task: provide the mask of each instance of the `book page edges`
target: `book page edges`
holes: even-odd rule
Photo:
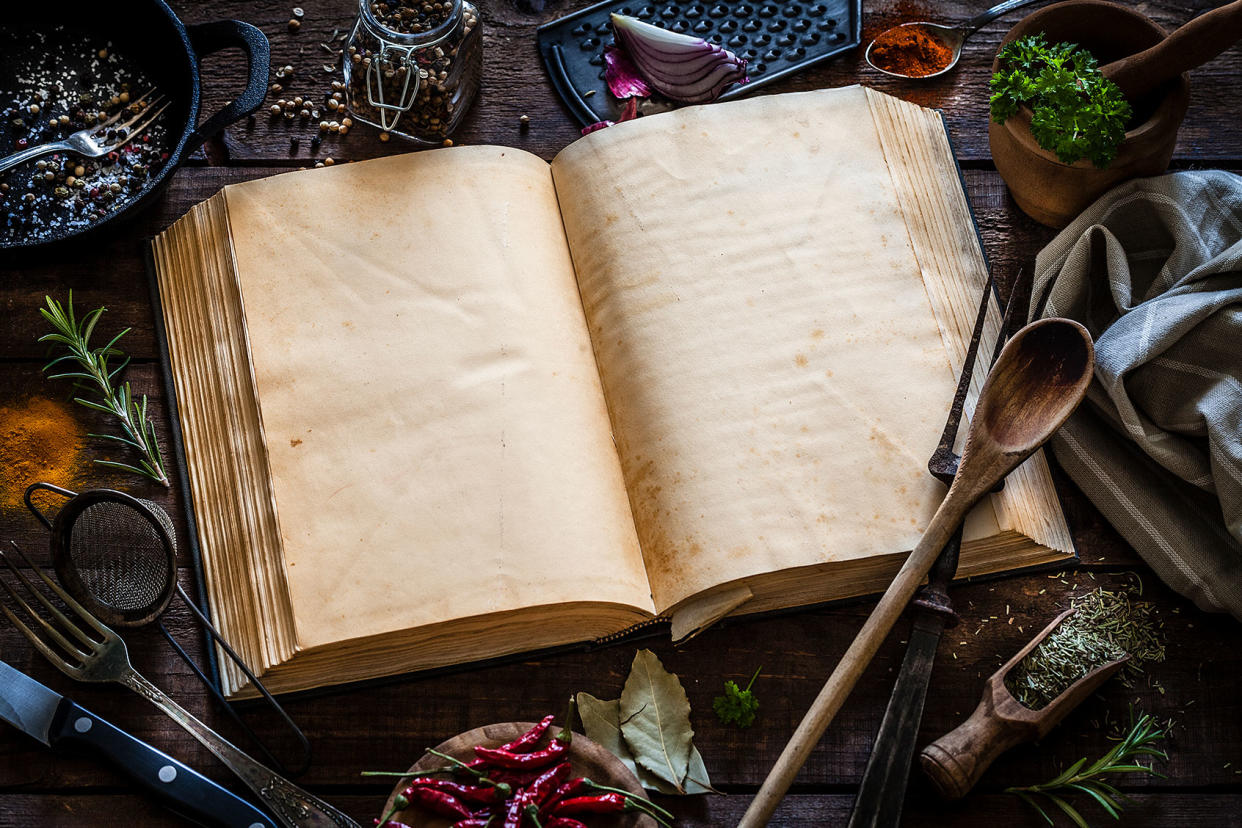
[[[543,605],[470,617],[407,630],[399,634],[385,633],[364,636],[301,650],[295,659],[273,667],[262,679],[270,691],[276,693],[293,692],[442,668],[573,645],[585,646],[619,637],[658,621],[647,612],[628,605],[592,602],[573,602]],[[232,698],[255,698],[259,695],[252,685],[243,683],[235,689]]]
[[[266,447],[261,423],[249,418],[258,416],[249,361],[239,293],[226,196],[224,191],[198,205],[152,242],[168,334],[171,368],[179,404],[187,467],[198,525],[209,607],[222,634],[257,672],[292,655],[295,647],[275,521],[275,506],[266,469]],[[221,656],[221,682],[226,694],[238,686],[243,676],[230,659]],[[205,330],[220,334],[213,348],[194,348],[193,339]],[[254,497],[238,498],[238,491],[252,491]]]
[[[907,220],[911,241],[954,373],[960,374],[972,334],[978,300],[987,282],[987,265],[940,113],[870,89],[866,91],[888,165]],[[1005,489],[976,510],[991,509],[1000,530],[1011,530],[1038,545],[1070,557],[1075,549],[1042,449],[1007,478]],[[988,364],[998,336],[1002,316],[995,300],[989,306],[974,373],[965,406],[966,417],[972,414],[987,373],[978,366]],[[969,542],[962,548],[965,557],[972,546]],[[964,437],[965,427],[959,433],[959,444]]]
[[[831,603],[883,592],[908,556],[908,551],[876,555],[852,561],[846,566],[836,563],[815,564],[728,583],[691,597],[670,610],[675,642],[679,630],[683,636],[693,636],[706,627],[700,620],[719,604],[744,592],[749,598],[712,618],[713,623],[724,617],[756,614]],[[1013,530],[1004,530],[993,536],[963,543],[956,581],[1064,562],[1067,557],[1062,550],[1049,547]]]

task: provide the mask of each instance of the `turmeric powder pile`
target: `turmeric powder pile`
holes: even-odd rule
[[[24,490],[32,483],[45,482],[70,487],[81,477],[87,461],[84,455],[86,433],[74,414],[70,403],[41,398],[32,398],[9,406],[0,406],[0,512],[22,506]]]

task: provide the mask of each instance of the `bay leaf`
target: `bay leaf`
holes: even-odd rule
[[[692,745],[687,772],[682,784],[686,794],[719,794],[720,792],[711,786],[709,776],[703,759],[696,746]]]
[[[672,785],[678,793],[685,793],[683,782],[687,775],[692,747],[693,731],[689,721],[690,706],[688,698],[677,676],[666,671],[656,655],[648,649],[637,651],[620,699],[619,716],[621,733],[637,764],[661,780]]]
[[[578,714],[587,737],[612,753],[637,775],[638,769],[633,756],[621,733],[620,722],[620,700],[601,700],[585,692],[579,692],[576,696]]]
[[[671,795],[680,793],[675,786],[660,779],[636,763],[634,756],[621,734],[620,711],[620,699],[606,701],[598,699],[584,692],[578,692],[577,697],[579,716],[587,737],[613,753],[634,774],[645,789]]]

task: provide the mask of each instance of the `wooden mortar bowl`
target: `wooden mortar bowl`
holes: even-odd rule
[[[1018,206],[1036,221],[1057,229],[1065,226],[1107,190],[1126,179],[1162,174],[1171,159],[1180,125],[1188,108],[1190,88],[1188,73],[1181,74],[1139,100],[1131,101],[1136,124],[1128,130],[1115,159],[1102,171],[1084,158],[1072,164],[1060,163],[1055,154],[1039,146],[1030,132],[1031,112],[1026,106],[1002,125],[989,120],[989,139],[992,158]],[[1103,0],[1068,0],[1038,10],[1017,23],[1002,41],[1002,46],[1020,37],[1044,31],[1049,42],[1072,41],[1092,52],[1101,66],[1154,45],[1167,35],[1163,28],[1135,10]],[[999,69],[999,58],[993,61],[993,73]]]

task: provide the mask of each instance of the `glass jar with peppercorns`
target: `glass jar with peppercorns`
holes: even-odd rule
[[[482,33],[478,10],[470,0],[360,0],[358,17],[348,42],[343,62],[349,109],[357,119],[423,144],[440,145],[459,124],[479,91],[482,66]]]

